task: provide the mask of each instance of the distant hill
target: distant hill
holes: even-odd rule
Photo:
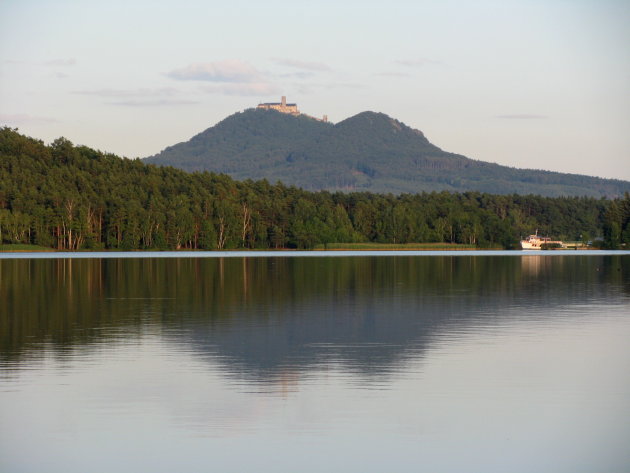
[[[536,194],[546,196],[569,196],[616,197],[630,191],[630,182],[625,181],[538,170],[518,169],[472,159],[442,150],[428,141],[421,131],[413,129],[383,113],[363,112],[334,125],[304,116],[293,116],[269,110],[250,109],[233,115],[185,142],[168,147],[159,154],[146,158],[145,162],[176,167],[189,171],[205,170],[227,174],[239,180],[264,178],[271,182],[279,181],[309,190],[365,191],[383,193],[416,193],[424,191],[478,191],[499,194]]]

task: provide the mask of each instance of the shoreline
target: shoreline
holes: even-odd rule
[[[75,254],[106,253],[121,253],[125,254],[138,253],[228,253],[248,252],[263,253],[293,252],[297,253],[320,252],[422,252],[438,251],[440,252],[485,251],[522,252],[526,254],[536,254],[554,252],[597,251],[627,251],[625,250],[607,250],[596,248],[557,248],[530,250],[518,249],[503,249],[498,247],[482,248],[452,248],[436,246],[437,247],[381,248],[377,247],[369,248],[354,248],[350,247],[332,248],[297,249],[289,248],[267,249],[240,249],[217,250],[195,249],[163,250],[144,249],[124,250],[109,249],[97,250],[73,250],[73,251],[54,249],[0,249],[0,254],[15,253],[68,253]]]
[[[255,251],[153,251],[65,252],[48,251],[30,252],[23,251],[17,252],[0,252],[0,260],[37,259],[52,259],[62,260],[70,259],[165,259],[181,258],[200,259],[245,258],[327,258],[350,257],[432,257],[436,256],[457,258],[462,257],[475,257],[479,256],[531,258],[542,257],[598,256],[630,256],[630,250],[581,250],[559,251],[483,250],[355,250],[348,251],[342,250],[311,250],[301,251],[297,250]]]

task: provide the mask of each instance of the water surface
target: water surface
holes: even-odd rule
[[[466,254],[391,254],[375,256],[360,252],[360,256],[242,255],[203,257],[93,257],[0,258],[0,471],[22,472],[191,471],[343,471],[616,472],[628,470],[630,427],[630,256],[624,253]]]

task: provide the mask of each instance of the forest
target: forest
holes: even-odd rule
[[[615,199],[584,197],[544,197],[533,195],[496,195],[478,192],[451,193],[447,191],[401,195],[318,191],[313,192],[264,180],[237,181],[225,175],[206,172],[190,173],[170,167],[160,167],[75,145],[61,137],[48,145],[6,127],[0,130],[0,244],[28,244],[63,250],[172,250],[279,249],[283,248],[310,249],[318,245],[358,242],[387,243],[459,243],[484,248],[517,249],[521,238],[534,232],[569,241],[595,241],[608,248],[624,247],[630,240],[630,195]]]

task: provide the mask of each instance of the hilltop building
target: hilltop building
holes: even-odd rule
[[[290,114],[295,116],[300,115],[300,113],[295,103],[287,104],[286,100],[286,96],[282,96],[280,103],[263,103],[259,104],[257,108],[262,109],[271,110],[275,110],[284,113]]]
[[[305,114],[303,114],[299,111],[296,103],[286,103],[286,96],[281,96],[281,102],[277,103],[260,103],[257,107],[258,109],[271,110],[275,110],[279,112],[289,114],[295,116],[304,115],[319,121],[327,122],[328,120],[327,114],[321,119]]]

